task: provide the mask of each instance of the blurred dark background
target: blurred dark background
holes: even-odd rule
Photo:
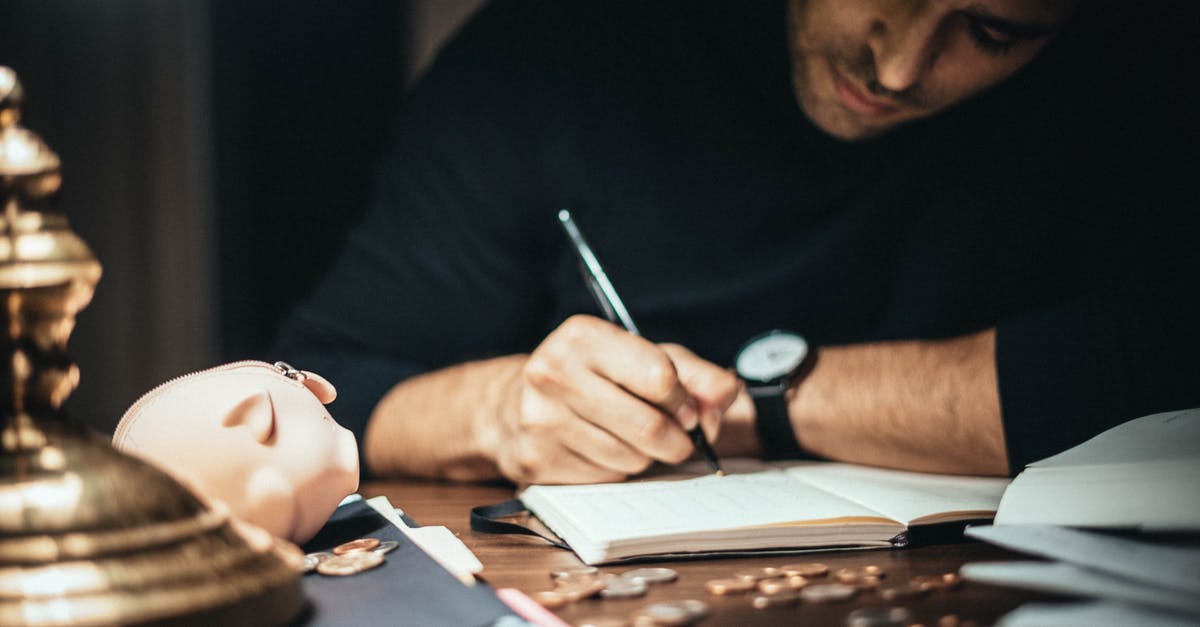
[[[141,0],[6,0],[0,4],[0,64],[14,68],[25,88],[24,124],[41,135],[64,160],[64,184],[58,203],[105,268],[93,303],[82,312],[69,348],[82,370],[82,384],[67,404],[72,414],[102,430],[110,430],[130,403],[157,383],[183,373],[233,359],[265,357],[278,321],[332,259],[346,230],[367,204],[373,165],[387,147],[392,120],[407,87],[443,41],[480,0],[335,1]]]

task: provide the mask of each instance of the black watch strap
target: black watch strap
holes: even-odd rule
[[[789,417],[786,396],[782,391],[773,390],[764,394],[752,395],[756,413],[755,425],[759,441],[763,449],[764,458],[768,460],[793,459],[806,457],[799,445]]]

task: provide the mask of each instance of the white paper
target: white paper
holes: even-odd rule
[[[1028,468],[1047,468],[1161,461],[1174,459],[1191,460],[1200,459],[1200,407],[1186,410],[1155,414],[1131,420],[1112,428],[1073,448],[1029,465]]]
[[[788,470],[804,481],[873,509],[894,520],[907,524],[924,517],[946,512],[967,511],[986,512],[989,519],[997,507],[1009,480],[1001,478],[987,478],[932,474],[882,469],[843,464],[832,463],[801,466]]]
[[[1009,549],[1054,559],[1159,586],[1200,594],[1200,548],[1167,546],[1120,537],[1054,526],[971,526],[965,535]]]
[[[1194,627],[1200,623],[1200,615],[1193,615],[1172,613],[1129,604],[1112,602],[1092,602],[1088,603],[1068,603],[1058,604],[1042,603],[1026,604],[1007,614],[997,623],[996,627],[1120,627],[1143,626],[1166,627]]]
[[[1200,531],[1200,426],[1200,408],[1147,416],[1119,425],[1072,449],[1030,465],[1013,482],[1003,497],[995,518],[996,524],[1043,524],[1085,527],[1138,529],[1149,531]]]
[[[387,497],[380,495],[367,500],[367,504],[374,509],[395,526],[436,562],[466,585],[473,585],[475,581],[474,574],[482,572],[483,565],[464,543],[447,528],[442,526],[409,527],[398,514],[401,510],[392,506]]]
[[[1148,605],[1180,612],[1200,613],[1200,593],[1185,593],[1106,574],[1065,563],[1027,562],[984,562],[966,564],[959,571],[964,578],[975,581],[1032,590],[1090,597]]]

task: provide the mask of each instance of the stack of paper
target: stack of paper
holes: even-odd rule
[[[966,535],[1009,549],[1042,557],[1053,561],[967,563],[960,571],[964,578],[982,582],[1099,599],[1092,603],[1064,605],[1027,605],[1005,617],[1004,627],[1032,625],[1200,625],[1200,546],[1194,534],[1200,530],[1200,408],[1148,416],[1125,423],[1067,451],[1028,466],[1006,490],[992,526],[969,528]],[[1104,529],[1108,532],[1085,531],[1068,527]],[[1165,530],[1173,535],[1152,534]]]
[[[966,564],[961,571],[963,577],[971,580],[1049,592],[1099,598],[1122,603],[1140,605],[1187,617],[1193,622],[1200,621],[1200,549],[1131,539],[1118,536],[1051,526],[987,526],[968,528],[966,535],[1009,549],[1059,561],[986,562]]]
[[[1149,531],[1200,532],[1200,427],[1200,408],[1148,416],[1124,423],[1064,452],[1029,465],[1006,490],[995,517],[995,524],[1051,524],[1095,528],[1125,528]]]

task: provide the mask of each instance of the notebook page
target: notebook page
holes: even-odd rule
[[[554,520],[593,542],[605,542],[715,530],[848,517],[882,518],[879,513],[795,479],[786,472],[770,470],[761,472],[720,477],[713,475],[678,481],[655,481],[574,486],[532,486],[522,493],[521,500],[547,522]]]
[[[1009,481],[1005,478],[987,478],[932,474],[890,470],[836,463],[803,464],[785,471],[800,480],[875,510],[888,517],[906,524],[922,517],[946,512],[965,511],[994,512]]]

